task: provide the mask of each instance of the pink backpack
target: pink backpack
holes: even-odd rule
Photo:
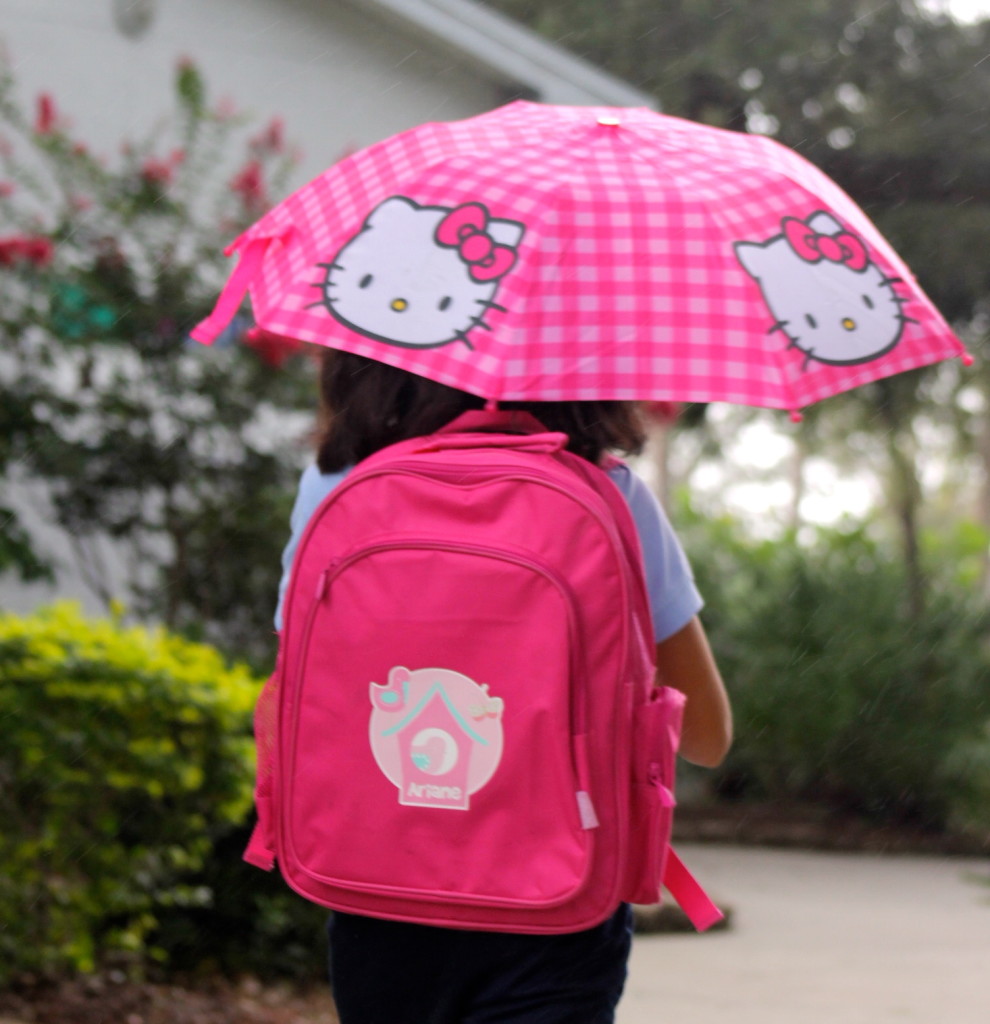
[[[302,896],[330,908],[377,917],[480,930],[536,933],[575,932],[603,921],[621,901],[656,904],[664,881],[699,929],[722,916],[668,849],[673,806],[674,765],[684,696],[655,686],[652,632],[634,523],[625,501],[604,472],[563,449],[567,439],[520,413],[466,413],[436,435],[395,444],[360,463],[315,511],[298,546],[286,599],[278,662],[256,710],[258,823],[244,858],[268,870],[277,859],[286,882]]]

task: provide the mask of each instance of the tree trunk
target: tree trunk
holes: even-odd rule
[[[980,482],[978,502],[978,514],[980,523],[990,535],[990,409],[985,409],[982,414],[977,440],[977,451],[983,476]],[[985,597],[990,601],[990,543],[984,548],[981,577],[981,590]]]
[[[912,621],[919,621],[925,612],[926,581],[921,560],[918,515],[921,502],[921,490],[915,465],[913,435],[910,424],[898,424],[893,408],[888,402],[880,406],[887,426],[887,446],[891,472],[890,485],[890,501],[899,526],[906,578],[908,613]]]
[[[789,465],[789,474],[791,489],[791,496],[788,514],[788,527],[795,532],[800,528],[802,521],[800,506],[806,489],[805,470],[808,453],[808,448],[804,437],[799,430],[793,437],[793,449]]]
[[[670,428],[667,424],[656,423],[651,426],[650,435],[650,447],[655,469],[655,491],[662,506],[667,510],[671,491],[669,462],[670,448],[669,442],[670,436]]]

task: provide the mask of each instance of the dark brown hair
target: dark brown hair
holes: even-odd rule
[[[484,399],[365,357],[329,349],[324,352],[320,376],[321,410],[317,434],[317,464],[322,473],[338,471],[393,443],[434,432],[465,411],[484,407]],[[642,450],[646,440],[638,403],[627,401],[573,401],[569,402],[500,402],[498,408],[529,411],[548,429],[568,434],[568,449],[596,464],[608,449],[634,455]]]

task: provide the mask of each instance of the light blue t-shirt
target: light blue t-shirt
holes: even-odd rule
[[[645,573],[656,642],[670,637],[684,627],[700,610],[703,604],[682,548],[658,500],[642,480],[626,464],[618,464],[607,472],[628,503],[636,525],[644,555]],[[323,500],[347,475],[349,469],[323,475],[314,463],[303,472],[290,521],[291,535],[282,555],[282,575],[275,618],[275,628],[280,631],[282,627],[282,606],[296,549],[309,519]]]

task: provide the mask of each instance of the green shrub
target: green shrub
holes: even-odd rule
[[[318,982],[326,977],[326,923],[329,912],[289,890],[278,871],[265,873],[241,860],[250,834],[249,825],[231,831],[217,840],[194,882],[212,895],[208,903],[164,908],[158,915],[158,925],[148,939],[161,954],[163,964],[171,973],[208,975],[218,973],[233,977],[246,974],[270,980],[291,979],[303,982]]]
[[[930,574],[924,614],[915,622],[909,614],[903,566],[863,531],[820,531],[814,544],[799,545],[793,538],[774,542],[751,541],[731,521],[706,522],[687,514],[684,535],[706,603],[705,621],[733,702],[737,726],[734,748],[715,779],[722,792],[756,799],[813,801],[887,820],[911,821],[936,828],[988,818],[990,791],[990,662],[988,617],[985,602],[950,578],[950,568]]]
[[[24,618],[0,614],[0,900],[0,981],[19,972],[59,968],[92,969],[107,953],[130,953],[138,961],[147,955],[146,941],[165,909],[210,904],[212,892],[197,881],[217,837],[245,821],[251,801],[252,771],[250,715],[260,683],[244,667],[227,665],[213,648],[185,641],[164,631],[123,627],[119,622],[86,620],[74,605],[61,604]]]

